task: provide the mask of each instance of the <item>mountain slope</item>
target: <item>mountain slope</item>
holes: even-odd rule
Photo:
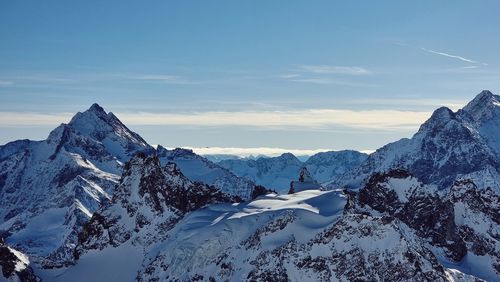
[[[191,181],[185,177],[175,164],[171,163],[161,166],[158,156],[148,156],[139,154],[126,164],[120,183],[115,189],[111,204],[103,208],[94,214],[92,218],[84,227],[78,238],[78,245],[74,253],[77,265],[66,270],[46,271],[42,273],[48,280],[60,280],[65,281],[79,279],[86,281],[100,281],[109,275],[106,271],[117,274],[124,265],[115,265],[116,268],[109,268],[109,263],[102,272],[92,272],[97,278],[91,279],[88,273],[89,269],[85,269],[86,274],[80,273],[81,269],[91,265],[93,269],[99,269],[95,259],[96,253],[106,259],[108,255],[113,256],[112,262],[120,258],[113,257],[116,253],[134,255],[128,263],[130,267],[138,268],[145,254],[149,253],[155,245],[169,237],[169,232],[189,212],[203,207],[209,204],[225,202],[231,203],[239,201],[238,197],[229,195],[212,186]],[[114,277],[113,281],[132,280],[135,276],[136,272],[123,272]],[[53,277],[54,272],[57,277]]]
[[[366,161],[352,171],[348,172],[329,184],[329,188],[348,187],[354,200],[349,204],[358,212],[396,217],[414,230],[419,237],[423,238],[442,263],[488,280],[496,280],[500,275],[500,204],[500,169],[497,142],[499,135],[497,130],[500,119],[500,97],[484,90],[466,106],[455,113],[446,108],[438,108],[411,139],[404,139],[387,145],[370,155]]]
[[[314,179],[320,182],[330,181],[337,176],[346,172],[357,166],[365,160],[368,155],[355,151],[346,150],[344,151],[335,151],[318,153],[310,157],[306,162],[302,162],[291,153],[284,154],[278,157],[251,159],[234,159],[224,160],[218,163],[220,165],[226,168],[238,176],[245,177],[254,181],[258,184],[274,190],[280,193],[287,193],[291,181],[295,180],[301,169],[306,167]]]
[[[413,137],[386,145],[367,158],[347,151],[339,160],[332,152],[311,159],[310,168],[326,178],[336,173],[344,173],[329,184],[329,191],[311,190],[320,187],[306,165],[289,153],[277,158],[236,164],[238,169],[264,181],[276,182],[285,192],[301,170],[299,181],[292,184],[292,195],[277,195],[260,188],[261,195],[247,202],[240,202],[246,190],[234,180],[219,182],[228,171],[185,149],[153,151],[132,133],[123,133],[114,118],[93,106],[90,110],[99,112],[76,116],[98,124],[88,127],[86,122],[71,122],[56,129],[47,140],[36,142],[20,140],[0,147],[0,164],[8,173],[0,178],[2,198],[9,208],[1,213],[9,218],[1,225],[11,246],[24,248],[35,262],[44,266],[63,266],[56,269],[35,269],[37,275],[48,281],[278,281],[481,281],[496,281],[500,275],[500,210],[498,142],[499,97],[485,90],[456,114],[447,108],[438,108]],[[332,169],[332,165],[353,160],[351,169]],[[192,181],[194,177],[214,185]],[[121,177],[114,173],[124,167]],[[295,168],[295,174],[285,181]]]
[[[128,208],[129,201],[114,199],[115,204],[101,213],[104,219],[95,219],[88,224],[87,234],[79,248],[81,252],[77,264],[59,272],[45,271],[43,277],[51,281],[99,281],[104,279],[108,281],[266,281],[349,281],[373,279],[391,281],[419,281],[426,280],[439,281],[474,280],[458,271],[443,267],[421,239],[409,228],[397,218],[368,215],[352,212],[345,214],[346,197],[339,191],[325,191],[309,190],[290,195],[269,194],[247,203],[210,205],[184,214],[172,228],[158,228],[156,223],[141,226],[129,216],[127,209],[138,215],[150,210],[146,194],[139,198],[137,192],[128,193],[127,198],[142,204],[136,208]],[[122,183],[135,183],[132,190],[139,191],[141,186],[132,172]],[[164,232],[158,240],[148,241],[143,238],[152,238],[147,231],[156,229]],[[155,213],[156,222],[172,219],[172,213],[168,212],[164,214]],[[130,258],[124,259],[125,253]],[[115,247],[111,246],[111,239]]]
[[[348,211],[396,218],[411,228],[416,235],[423,239],[423,245],[433,251],[443,265],[448,265],[481,278],[493,281],[500,276],[500,246],[498,239],[500,232],[500,196],[489,189],[479,189],[472,180],[464,180],[455,182],[449,191],[439,190],[436,185],[426,185],[404,170],[394,170],[384,173],[378,173],[371,176],[367,184],[356,193],[351,192]]]
[[[197,181],[212,185],[218,188],[222,191],[226,193],[240,197],[245,200],[250,200],[256,185],[252,181],[237,176],[228,170],[210,161],[203,157],[196,154],[191,150],[179,148],[173,150],[169,150],[159,145],[157,148],[157,154],[162,164],[165,164],[171,162],[176,164],[186,177],[193,181]]]
[[[437,109],[427,121],[422,125],[417,133],[410,139],[403,139],[380,148],[358,167],[350,171],[333,181],[330,187],[345,186],[351,188],[357,188],[367,181],[369,176],[374,173],[399,168],[406,170],[426,184],[435,184],[442,189],[447,189],[459,178],[473,178],[480,188],[492,187],[498,194],[500,190],[500,162],[498,156],[498,132],[500,120],[500,96],[495,95],[488,91],[483,91],[465,107],[456,113],[444,107]]]
[[[48,267],[64,264],[70,255],[70,250],[73,246],[80,228],[102,204],[110,200],[112,188],[116,185],[124,162],[137,152],[152,152],[152,148],[141,138],[126,127],[111,113],[107,113],[95,103],[85,112],[76,114],[68,124],[62,124],[51,132],[47,139],[42,141],[32,141],[24,140],[12,142],[0,147],[0,229],[7,242],[28,254],[34,263]]]
[[[304,162],[304,166],[308,169],[314,179],[322,183],[329,181],[340,175],[345,173],[358,166],[367,159],[368,155],[357,151],[349,150],[342,150],[340,151],[331,151],[318,153],[312,156]]]
[[[266,158],[260,158],[256,160],[249,159],[245,160],[241,159],[235,160],[225,160],[218,163],[222,166],[226,168],[238,176],[247,178],[252,180],[256,183],[270,189],[272,189],[280,193],[285,193],[288,191],[291,180],[296,178],[303,164],[292,153],[285,153],[278,157]]]

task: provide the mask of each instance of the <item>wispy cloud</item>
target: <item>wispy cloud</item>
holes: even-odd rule
[[[489,64],[484,63],[474,60],[466,58],[462,56],[456,55],[451,54],[428,49],[423,47],[420,48],[420,49],[426,52],[430,53],[447,57],[457,59],[464,62],[475,64],[480,64],[486,66]]]
[[[355,66],[344,66],[324,65],[299,65],[299,70],[307,72],[315,73],[320,74],[332,74],[355,75],[362,75],[371,74],[369,73],[371,72],[364,68]]]
[[[445,106],[455,111],[462,108],[469,102],[465,99],[459,100],[460,99],[450,100],[439,99],[419,98],[381,98],[368,98],[346,99],[342,101],[345,104],[350,105],[349,108],[353,105],[365,105],[373,107],[378,106],[384,108],[406,108],[410,109],[421,108],[435,109],[442,106]]]
[[[15,84],[11,81],[0,80],[0,86],[9,86]]]
[[[362,87],[374,87],[377,85],[373,84],[365,83],[342,80],[330,78],[320,77],[322,78],[298,78],[288,79],[288,81],[304,83],[307,83],[323,85],[339,85],[343,86]]]
[[[78,82],[77,78],[74,78],[62,75],[57,75],[35,74],[27,74],[29,75],[9,76],[4,76],[0,81],[0,85],[10,85],[20,83],[20,84],[27,83],[36,83],[59,84],[64,84]]]
[[[131,78],[136,80],[151,81],[159,82],[169,84],[198,84],[195,82],[191,81],[184,77],[175,75],[138,75],[134,76],[131,76]]]
[[[68,113],[53,113],[55,114],[47,113],[25,112],[0,112],[0,126],[30,126],[34,125],[39,126],[50,126],[57,125],[63,122],[69,121],[74,114]]]
[[[298,74],[283,74],[279,76],[281,78],[288,79],[300,77],[300,75]]]
[[[475,69],[479,67],[477,66],[464,66],[462,67],[457,68],[459,69]]]
[[[236,126],[277,129],[299,129],[304,130],[342,128],[395,131],[403,131],[414,130],[432,114],[430,112],[385,110],[374,110],[358,111],[339,109],[306,109],[302,110],[272,111],[251,111],[229,112],[220,111],[214,112],[172,113],[118,113],[117,116],[127,125],[159,125],[209,127]],[[71,115],[66,113],[62,114],[52,114],[17,112],[0,112],[0,126],[45,125],[52,125],[69,120]]]

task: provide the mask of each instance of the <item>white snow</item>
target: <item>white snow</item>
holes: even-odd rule
[[[16,263],[15,267],[15,271],[19,271],[18,272],[23,270],[30,264],[28,256],[10,247],[7,248],[16,256],[18,260]]]

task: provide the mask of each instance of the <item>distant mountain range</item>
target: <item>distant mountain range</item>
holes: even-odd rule
[[[18,140],[0,147],[0,264],[4,281],[257,281],[481,281],[499,281],[500,275],[500,97],[484,90],[464,108],[456,112],[443,107],[436,110],[412,138],[391,143],[368,155],[353,151],[326,152],[315,155],[303,162],[291,154],[253,160],[229,159],[215,163],[186,149],[168,150],[161,146],[153,148],[137,134],[131,131],[111,113],[106,113],[97,103],[52,131],[45,141]]]
[[[320,182],[327,182],[348,171],[358,166],[366,159],[368,155],[357,151],[346,150],[344,151],[334,151],[317,153],[304,162],[301,161],[291,153],[285,153],[278,157],[262,157],[255,160],[251,159],[232,159],[220,161],[219,165],[231,171],[236,175],[247,178],[258,184],[269,188],[281,193],[286,193],[290,187],[291,181],[296,180],[302,167],[306,167],[314,179]]]

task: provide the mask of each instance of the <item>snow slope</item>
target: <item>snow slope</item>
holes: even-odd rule
[[[157,153],[163,165],[164,164],[171,162],[176,164],[180,169],[190,180],[202,182],[216,187],[229,194],[241,197],[242,199],[249,200],[251,197],[255,187],[255,184],[250,180],[237,176],[228,170],[210,161],[203,157],[196,154],[191,150],[179,148],[172,150],[168,150],[160,145],[157,146]]]
[[[95,213],[92,218],[84,227],[78,238],[78,245],[73,254],[77,262],[76,266],[57,270],[38,270],[41,276],[50,281],[81,281],[131,281],[135,278],[144,254],[149,252],[149,248],[169,237],[168,233],[186,213],[200,208],[212,203],[225,202],[236,202],[238,198],[224,193],[214,187],[199,183],[192,182],[183,175],[176,165],[171,163],[161,167],[158,156],[148,156],[139,154],[126,164],[120,183],[115,189],[112,202]],[[126,265],[126,271],[121,270]]]
[[[141,281],[335,281],[377,279],[375,280],[453,281],[454,277],[466,277],[461,272],[442,267],[438,260],[419,238],[407,226],[397,219],[354,213],[345,213],[346,198],[341,191],[326,191],[310,190],[288,195],[268,194],[248,203],[214,204],[185,214],[173,228],[167,231],[162,240],[140,245],[141,252],[130,243],[131,239],[115,246],[105,245],[99,255],[94,249],[83,253],[76,265],[59,272],[45,270],[41,275],[49,281],[64,281],[84,275],[86,279],[94,281],[131,281],[136,279]],[[138,263],[136,256],[126,262],[118,257],[128,252],[132,255],[141,253],[142,263]],[[106,258],[106,270],[96,262],[103,262]],[[107,234],[103,233],[94,238],[109,238]],[[135,234],[141,234],[141,226]]]

